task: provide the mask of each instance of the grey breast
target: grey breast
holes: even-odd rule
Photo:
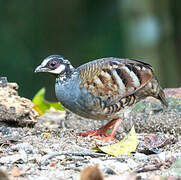
[[[78,78],[78,75],[75,75],[71,77],[73,78],[65,79],[67,80],[56,79],[55,90],[57,99],[64,107],[77,114],[84,117],[94,119],[105,119],[105,117],[101,117],[103,116],[97,111],[98,107],[95,107],[95,97],[91,94],[84,88],[80,88],[80,83],[81,83]]]
[[[88,94],[87,95],[85,90],[80,89],[80,83],[78,79],[78,75],[75,75],[70,78],[65,80],[57,79],[56,78],[55,90],[56,96],[58,100],[64,107],[77,114],[84,117],[88,117],[88,105],[90,100],[90,96]]]

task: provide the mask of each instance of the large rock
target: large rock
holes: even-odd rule
[[[33,108],[33,104],[29,99],[25,98],[19,96],[17,91],[18,87],[19,86],[15,83],[8,83],[6,77],[0,77],[0,122],[4,122],[15,125],[26,126],[33,125],[37,122],[36,118],[38,115],[38,114]]]

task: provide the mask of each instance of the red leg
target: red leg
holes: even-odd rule
[[[97,139],[105,141],[115,141],[114,137],[117,130],[118,129],[121,122],[121,119],[116,119],[116,121],[111,132],[109,136],[105,137],[98,136]]]
[[[113,120],[109,122],[105,125],[99,129],[95,130],[91,130],[86,132],[78,133],[78,135],[82,136],[86,136],[90,135],[95,136],[101,135],[105,135],[107,129],[113,125],[115,123],[116,119]]]
[[[91,130],[86,132],[80,133],[78,133],[78,135],[83,136],[89,136],[87,135],[97,136],[96,138],[101,140],[108,141],[114,141],[114,136],[120,124],[121,120],[122,119],[115,119],[109,122],[105,125],[99,129],[97,130]],[[108,133],[107,135],[106,130],[112,126],[113,126],[114,124],[114,126],[109,136]],[[107,137],[102,137],[98,135],[103,135]]]

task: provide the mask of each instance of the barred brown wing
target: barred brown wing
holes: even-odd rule
[[[81,82],[80,87],[82,88],[86,88],[88,92],[92,94],[96,97],[100,97],[103,101],[109,104],[113,104],[118,102],[122,98],[130,95],[134,93],[141,88],[151,80],[153,76],[153,71],[152,67],[148,64],[135,60],[128,59],[110,58],[102,58],[104,59],[99,59],[83,65],[79,67],[79,78]]]

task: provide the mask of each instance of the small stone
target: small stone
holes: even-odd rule
[[[25,143],[21,143],[16,145],[14,145],[10,148],[13,150],[16,150],[20,152],[22,150],[24,150],[26,153],[31,154],[33,153],[33,146],[26,142]]]
[[[102,160],[94,158],[93,158],[91,159],[90,160],[90,165],[92,166],[99,165],[97,166],[101,169],[104,169],[104,162]]]
[[[3,153],[3,148],[0,147],[0,153]]]
[[[116,173],[112,170],[114,169],[109,168],[108,167],[105,171],[106,174],[111,175],[115,175]]]
[[[0,87],[6,87],[8,82],[7,79],[7,77],[0,77]]]
[[[163,152],[159,154],[158,153],[158,157],[159,157],[161,161],[165,162],[166,158],[166,154],[167,153]]]
[[[135,153],[134,157],[139,161],[147,162],[146,161],[148,160],[148,156],[142,153],[137,153],[139,152]]]
[[[49,148],[45,148],[47,149],[41,149],[41,151],[45,154],[49,154],[53,153],[53,150]]]
[[[24,149],[20,149],[19,152],[21,156],[21,160],[25,162],[26,164],[28,162],[28,158],[27,154]]]
[[[9,108],[11,113],[14,113],[15,115],[16,111],[16,108],[14,106],[10,106],[10,108]]]
[[[45,166],[49,165],[51,163],[48,161],[46,161],[42,164]]]
[[[116,172],[122,173],[128,171],[129,169],[128,164],[127,163],[123,163],[119,161],[113,160],[107,160],[106,164],[105,164],[103,160],[102,164],[105,166],[103,167],[107,166],[106,167],[105,169],[104,167],[104,172],[105,170],[106,169],[109,168],[115,171]]]
[[[5,156],[0,158],[0,163],[5,164],[7,164],[16,162],[21,159],[21,158],[20,154],[14,154],[16,155]]]
[[[132,159],[128,159],[127,162],[128,167],[132,169],[133,169],[139,166],[140,165],[133,160]]]
[[[4,126],[2,127],[0,127],[0,131],[2,134],[3,135],[8,135],[10,132],[9,128],[8,128]]]
[[[125,172],[129,170],[129,167],[127,163],[114,162],[116,163],[114,163],[114,167],[113,170],[114,168],[116,172]]]
[[[57,160],[62,160],[66,159],[66,156],[64,155],[59,155],[61,156],[57,156]]]
[[[51,147],[58,150],[60,146],[57,142],[56,144],[52,144],[52,146]]]
[[[12,131],[12,136],[19,136],[19,132],[17,131]]]

